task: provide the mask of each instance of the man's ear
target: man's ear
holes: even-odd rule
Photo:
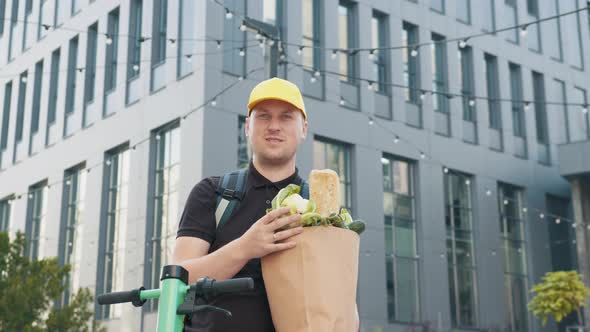
[[[245,120],[245,124],[244,128],[246,137],[249,137],[249,130],[250,122],[249,124],[250,119],[249,115]]]
[[[304,140],[306,139],[307,135],[308,124],[307,120],[304,120],[303,124],[302,131],[301,139]]]

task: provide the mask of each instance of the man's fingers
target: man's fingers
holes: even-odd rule
[[[293,214],[295,215],[286,216],[278,219],[269,225],[272,231],[274,231],[292,223],[300,221],[302,215],[298,214]]]
[[[293,228],[279,232],[275,233],[274,236],[275,241],[279,241],[287,239],[291,237],[299,234],[303,232],[303,228],[301,227],[295,227],[297,228]]]
[[[267,214],[262,218],[263,224],[268,224],[272,222],[276,219],[289,212],[290,212],[290,208],[288,207],[283,207],[276,210],[274,210]]]

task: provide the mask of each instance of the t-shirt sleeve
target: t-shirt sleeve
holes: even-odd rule
[[[196,237],[212,243],[215,237],[216,228],[215,211],[216,201],[217,197],[215,193],[219,181],[219,177],[210,177],[202,180],[196,185],[192,189],[187,200],[181,217],[177,234],[177,238],[184,236]]]

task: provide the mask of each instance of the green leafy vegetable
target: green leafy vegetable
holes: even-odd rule
[[[290,215],[297,213],[301,214],[301,224],[303,227],[322,226],[332,226],[350,230],[360,234],[365,230],[365,223],[360,220],[354,220],[345,207],[341,209],[339,214],[334,213],[327,217],[324,217],[316,212],[316,205],[314,201],[310,199],[304,199],[299,193],[301,189],[299,185],[291,184],[280,190],[271,203],[271,208],[266,209],[266,214],[282,207],[291,207]]]

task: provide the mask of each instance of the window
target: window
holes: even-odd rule
[[[498,74],[498,66],[497,57],[486,52],[484,56],[485,65],[484,67],[486,79],[487,91],[488,103],[489,125],[491,129],[500,130],[502,129],[501,107],[499,99],[500,97],[500,90]]]
[[[554,59],[559,61],[563,61],[563,50],[561,30],[562,30],[561,21],[560,19],[554,19],[543,22],[548,27],[543,30],[543,34],[547,35],[546,40],[551,41],[547,45],[547,49],[550,56]],[[549,1],[549,3],[547,6],[548,11],[547,15],[548,17],[555,16],[559,14],[559,0]]]
[[[70,272],[65,278],[64,283],[65,288],[61,295],[59,302],[60,307],[68,305],[74,293],[79,287],[79,278],[81,273],[83,236],[83,218],[86,183],[86,172],[83,164],[74,167],[65,171],[63,183],[61,219],[59,247],[58,259],[61,266],[67,264],[71,267]]]
[[[404,85],[408,87],[405,91],[405,97],[406,101],[415,104],[419,103],[419,74],[418,58],[417,53],[411,53],[415,49],[412,47],[408,47],[403,50],[402,56],[404,71]],[[402,44],[406,46],[411,45],[416,45],[419,43],[418,34],[418,26],[403,21],[402,38]]]
[[[560,19],[563,24],[564,32],[568,38],[566,54],[569,64],[578,69],[584,69],[583,56],[584,58],[583,52],[580,20],[579,11],[577,13],[561,17]],[[578,9],[578,0],[565,0],[563,1],[559,1],[560,13],[570,12]]]
[[[523,107],[522,82],[522,76],[520,66],[509,62],[510,79],[510,83],[512,104],[512,109],[513,131],[514,136],[525,138],[526,137],[524,111]]]
[[[381,160],[383,172],[385,239],[385,255],[388,317],[390,321],[416,322],[420,321],[418,281],[418,256],[416,238],[415,193],[413,175],[414,177],[414,167],[412,163],[384,155]]]
[[[11,218],[11,200],[14,198],[11,196],[3,198],[0,202],[0,232],[7,232],[10,230]]]
[[[105,154],[102,201],[102,209],[100,227],[100,235],[96,290],[96,294],[123,290],[123,280],[126,273],[125,266],[125,254],[127,230],[127,214],[129,167],[129,149],[125,146],[113,149]],[[102,306],[97,305],[95,309],[96,319],[116,318],[121,316],[122,304]]]
[[[500,218],[500,230],[504,262],[504,277],[506,306],[505,304],[506,320],[509,331],[528,331],[527,288],[526,248],[524,218],[522,210],[524,205],[523,202],[523,192],[522,190],[507,184],[499,184],[498,187]]]
[[[445,220],[447,235],[446,247],[447,252],[451,314],[452,327],[467,328],[475,328],[478,323],[476,269],[473,234],[474,227],[471,184],[472,178],[464,174],[449,170],[444,174],[445,186]]]
[[[388,66],[389,60],[388,58],[389,52],[385,49],[374,51],[372,57],[372,64],[373,74],[377,83],[376,91],[385,94],[389,94],[389,70]],[[373,14],[371,22],[371,43],[373,48],[385,48],[389,47],[388,38],[388,19],[387,15],[373,10]]]
[[[154,0],[153,28],[152,39],[152,67],[155,67],[165,61],[166,55],[167,31],[167,0]]]
[[[141,47],[143,39],[142,38],[142,22],[143,0],[131,0],[130,18],[129,19],[130,23],[129,30],[128,49],[127,80],[129,81],[139,76],[141,65]]]
[[[340,182],[341,206],[351,211],[352,205],[352,194],[351,183],[352,179],[351,164],[351,146],[344,143],[321,139],[316,138],[314,141],[314,169],[331,169],[338,173]]]
[[[28,49],[31,45],[32,40],[31,36],[32,36],[29,32],[30,28],[29,30],[30,20],[32,15],[33,9],[33,0],[26,0],[25,3],[25,17],[23,27],[23,35],[22,50],[24,51]]]
[[[25,229],[25,237],[26,241],[25,256],[33,260],[43,257],[43,244],[45,224],[47,190],[47,181],[45,180],[30,187],[28,191],[27,209],[27,213]]]
[[[70,8],[67,8],[66,5],[65,1],[57,1],[57,0],[54,2],[55,6],[54,23],[54,27],[58,27],[62,25],[64,22],[66,17],[69,13]]]
[[[223,18],[224,29],[223,34],[225,42],[223,42],[223,69],[226,73],[237,76],[244,76],[246,72],[246,32],[240,31],[239,27],[241,23],[241,20],[235,18],[230,20],[225,19],[225,13],[223,13]],[[246,15],[246,4],[245,0],[230,0],[223,2],[229,10]]]
[[[33,98],[32,111],[30,135],[29,144],[29,155],[33,154],[39,146],[38,141],[39,122],[41,103],[41,95],[43,84],[43,73],[44,63],[42,59],[36,63],[35,68],[35,77],[33,89]]]
[[[505,11],[504,22],[503,26],[507,27],[512,26],[518,26],[518,20],[517,7],[516,0],[504,0],[505,4]],[[506,31],[505,32],[505,37],[507,40],[519,44],[519,29],[511,29]]]
[[[263,22],[265,22],[272,25],[276,25],[277,21],[277,1],[279,0],[263,0],[262,3],[262,14]]]
[[[588,28],[590,32],[590,1],[588,1],[586,2],[587,12],[587,16]],[[1,31],[0,33],[1,35]]]
[[[5,161],[3,154],[7,148],[8,142],[8,136],[10,117],[11,110],[12,88],[12,81],[6,83],[4,91],[3,116],[2,114],[2,130],[0,138],[0,168],[5,168],[4,159]]]
[[[25,105],[27,88],[28,76],[28,72],[26,71],[21,73],[19,77],[19,87],[17,105],[16,122],[15,139],[14,144],[13,159],[13,163],[15,163],[21,159],[21,149],[22,145],[24,121]]]
[[[79,12],[81,10],[82,0],[72,0],[71,9],[71,14],[72,16]]]
[[[495,5],[495,1],[497,0],[484,0],[482,4],[481,8],[483,11],[483,27],[484,31],[486,31],[491,32],[496,30],[496,24]]]
[[[74,129],[74,125],[70,119],[74,119],[72,116],[75,110],[76,83],[77,77],[77,68],[78,46],[78,35],[70,40],[69,45],[68,63],[66,83],[66,89],[64,121],[64,131],[63,136],[66,137],[71,135]]]
[[[97,50],[98,28],[98,21],[88,28],[87,41],[86,61],[85,74],[85,82],[84,103],[85,105],[94,101],[95,95],[96,67],[96,54]]]
[[[445,0],[430,0],[430,7],[431,9],[440,13],[443,14],[445,13]]]
[[[173,252],[179,215],[178,208],[179,204],[178,193],[180,169],[180,130],[178,121],[152,132],[150,179],[150,211],[148,211],[148,224],[146,230],[146,242],[145,283],[148,288],[159,288],[161,268],[166,265],[170,264]],[[146,307],[150,311],[157,309],[157,303],[153,301]]]
[[[104,90],[106,95],[112,92],[116,88],[117,82],[117,55],[118,49],[119,17],[119,9],[117,8],[109,13],[108,17],[108,21],[107,34],[111,38],[112,42],[107,44],[106,50],[105,71],[105,86]]]
[[[462,48],[459,47],[458,54],[460,72],[459,75],[461,89],[463,109],[463,120],[471,122],[477,122],[475,102],[473,98],[474,94],[475,96],[474,83],[473,52],[471,46],[466,46]]]
[[[548,129],[546,109],[545,100],[545,87],[544,78],[543,74],[532,71],[533,89],[533,94],[535,105],[535,119],[536,127],[537,143],[546,145],[549,144]]]
[[[49,0],[40,0],[39,7],[39,23],[38,27],[37,36],[38,40],[42,39],[47,33],[47,31],[52,24],[52,12],[50,11]]]
[[[8,60],[9,62],[13,60],[14,59],[14,55],[13,42],[15,31],[15,29],[18,23],[18,13],[20,0],[13,0],[12,7],[10,23],[9,41],[8,44]]]
[[[433,90],[435,94],[433,97],[433,106],[435,111],[443,113],[448,113],[448,99],[446,95],[447,91],[447,71],[446,44],[444,36],[433,33],[432,36],[431,52],[433,79]]]
[[[567,143],[569,142],[570,134],[569,124],[568,117],[568,108],[566,104],[567,100],[566,87],[564,82],[560,80],[554,79],[554,90],[558,96],[556,101],[561,104],[554,105],[555,110],[559,113],[556,114],[563,114],[563,127],[564,129],[562,137],[558,143],[558,144]]]
[[[471,1],[469,0],[457,0],[456,4],[457,12],[457,19],[462,22],[467,24],[471,24]],[[483,0],[486,1],[488,0]],[[490,14],[489,12],[488,15]]]
[[[303,10],[302,17],[303,23],[302,27],[303,31],[303,40],[302,44],[306,46],[302,51],[302,62],[305,68],[311,70],[312,68],[317,69],[321,68],[321,57],[322,53],[320,49],[317,48],[321,46],[321,34],[320,25],[321,23],[320,0],[303,0],[302,9]]]
[[[58,94],[59,73],[60,65],[60,49],[58,48],[52,52],[49,93],[47,122],[46,145],[50,145],[54,143],[56,138],[55,135],[56,109]]]
[[[541,49],[540,24],[538,23],[534,24],[528,25],[527,29],[527,33],[526,37],[529,49],[537,52],[541,52],[542,48]],[[527,0],[527,21],[535,21],[539,19],[539,10],[537,0]]]
[[[2,36],[4,32],[4,24],[6,16],[6,0],[0,0],[0,36]]]
[[[570,140],[571,142],[586,140],[590,139],[590,121],[588,112],[584,113],[579,106],[575,106],[570,108],[568,113],[570,118],[569,124],[570,130]],[[588,105],[587,92],[583,89],[576,86],[573,90],[573,94],[572,103],[577,103],[585,105]]]
[[[355,33],[356,18],[355,17],[355,9],[352,4],[344,1],[340,1],[338,9],[339,49],[344,50],[357,47],[357,43]],[[340,80],[345,82],[354,83],[354,77],[357,71],[357,56],[351,52],[347,51],[339,55],[339,64]]]
[[[192,0],[181,0],[179,3],[179,25],[178,29],[179,33],[178,38],[178,49],[177,74],[178,78],[183,77],[192,72],[192,64],[193,54],[195,50],[195,39],[194,19],[193,18],[196,13],[196,2]]]
[[[247,168],[252,157],[252,150],[247,138],[245,131],[245,127],[246,117],[240,116],[238,120],[238,168]]]

